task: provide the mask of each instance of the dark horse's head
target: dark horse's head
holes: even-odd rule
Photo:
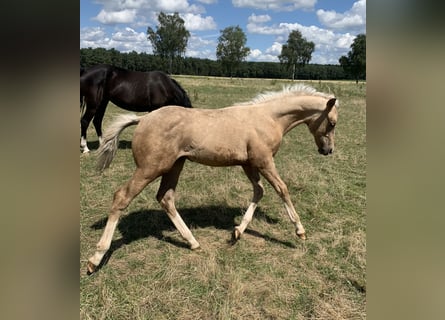
[[[188,108],[192,108],[192,105],[190,100],[186,92],[175,79],[171,78],[170,78],[175,85],[177,87],[178,91],[175,95],[177,100],[181,102],[182,103],[178,105],[180,105]]]

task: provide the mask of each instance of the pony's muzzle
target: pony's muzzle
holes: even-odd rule
[[[326,156],[326,155],[334,153],[333,152],[333,148],[319,148],[318,151],[321,154]]]

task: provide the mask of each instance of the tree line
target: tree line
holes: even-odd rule
[[[139,53],[134,51],[129,53],[122,53],[114,49],[94,48],[84,48],[80,50],[80,61],[81,67],[88,67],[96,64],[105,63],[131,70],[141,71],[160,70],[170,73],[204,76],[221,76],[259,78],[280,78],[324,80],[332,80],[353,79],[357,80],[366,78],[366,35],[359,35],[351,46],[351,52],[339,59],[340,65],[329,65],[309,64],[315,47],[314,43],[304,38],[299,30],[290,31],[289,37],[278,58],[280,62],[248,62],[244,61],[250,52],[250,48],[246,47],[247,36],[239,26],[230,26],[221,31],[216,50],[217,60],[184,57],[190,33],[185,27],[183,19],[176,13],[169,15],[162,12],[158,16],[159,25],[154,29],[147,27],[147,39],[153,45],[153,54]]]
[[[169,62],[156,55],[133,51],[129,53],[124,53],[114,49],[94,48],[82,48],[80,51],[80,63],[81,67],[87,68],[94,65],[105,63],[131,70],[138,71],[144,71],[161,70],[168,73],[169,66]],[[189,57],[178,57],[175,62],[175,74],[203,76],[231,76],[230,71],[223,67],[222,63],[214,60]],[[244,78],[259,78],[290,79],[289,71],[281,64],[277,62],[252,62],[242,61],[236,69],[232,72],[232,76]],[[308,64],[299,70],[295,78],[305,80],[336,80],[355,79],[351,76],[348,76],[340,65]]]

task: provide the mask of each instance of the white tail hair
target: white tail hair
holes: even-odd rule
[[[85,97],[83,96],[81,97],[80,112],[80,118],[81,120],[86,111],[86,104]]]
[[[138,124],[140,120],[140,117],[134,114],[122,114],[117,117],[107,129],[104,134],[102,142],[97,152],[98,157],[97,164],[97,169],[101,172],[107,168],[108,168],[114,157],[118,148],[119,136],[122,131],[129,126]]]

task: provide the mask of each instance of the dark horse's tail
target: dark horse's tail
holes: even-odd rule
[[[179,90],[180,91],[180,95],[178,96],[177,94],[176,98],[178,102],[183,102],[177,104],[188,108],[192,108],[192,105],[190,100],[186,92],[176,80],[170,77],[170,78]]]
[[[86,105],[85,98],[81,93],[80,98],[80,117],[81,119],[84,114],[86,109],[86,107],[85,109]]]
[[[80,118],[82,118],[82,117],[85,112],[86,103],[85,100],[85,96],[84,96],[81,91],[80,96]],[[86,69],[82,67],[80,67],[80,76],[81,76],[85,73]]]
[[[129,126],[138,124],[140,120],[140,117],[134,114],[122,114],[116,118],[113,122],[107,129],[103,137],[103,141],[97,151],[98,157],[97,170],[101,172],[105,169],[108,168],[114,157],[116,153],[118,145],[119,140],[119,136],[122,131]]]

